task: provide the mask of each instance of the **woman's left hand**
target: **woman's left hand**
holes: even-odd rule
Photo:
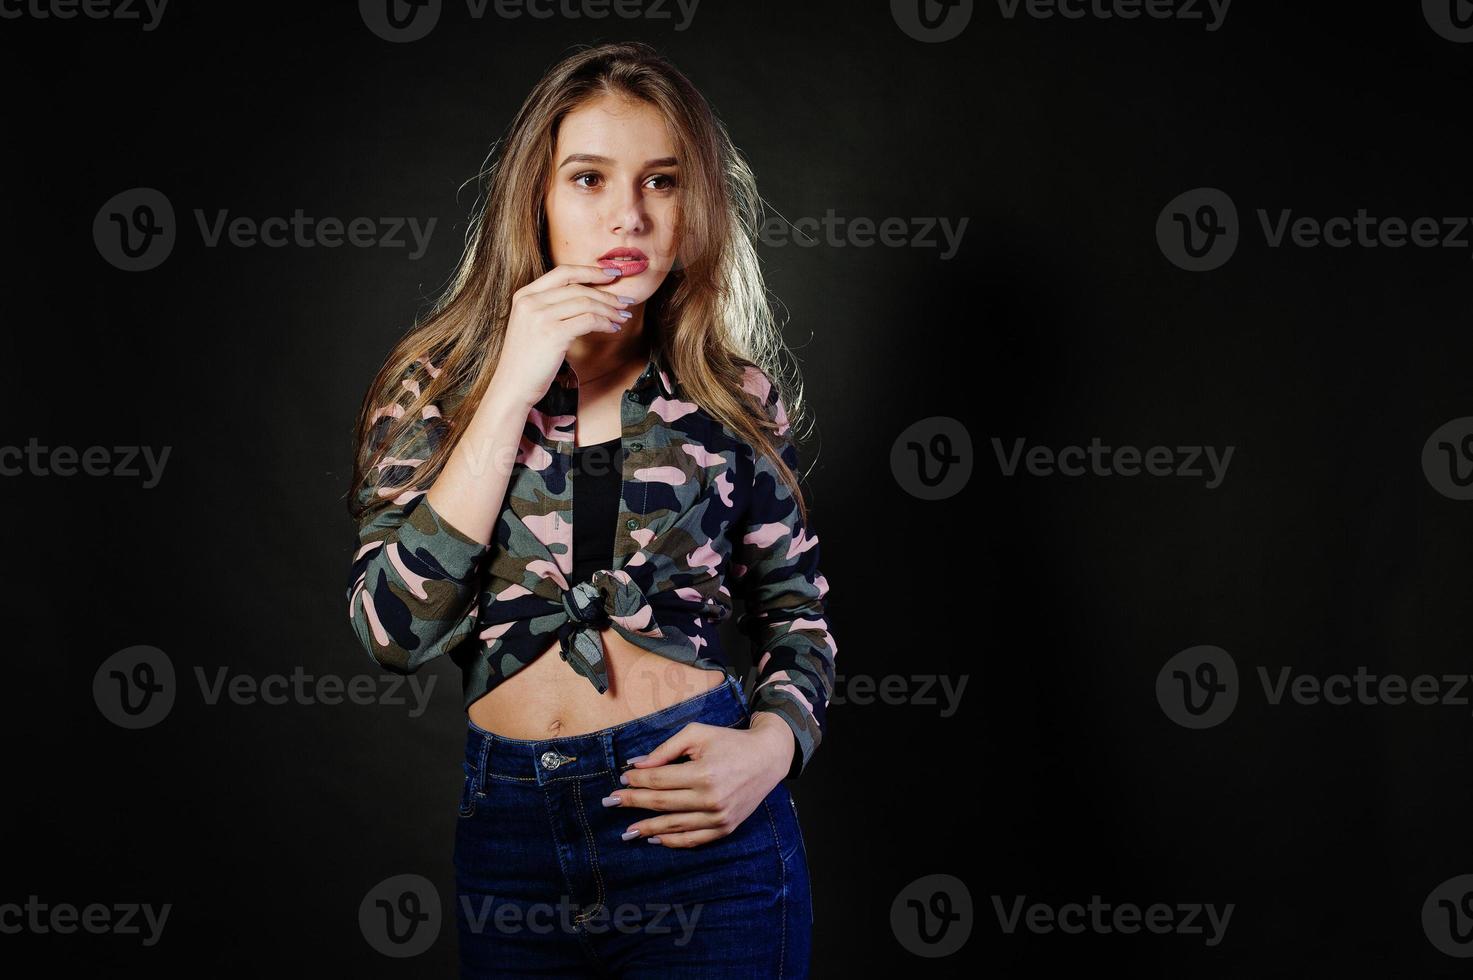
[[[736,829],[787,774],[793,754],[794,736],[784,720],[767,712],[755,712],[747,730],[691,722],[638,761],[622,775],[626,787],[611,795],[621,801],[617,805],[665,812],[633,823],[627,829],[654,843],[674,847],[690,847],[723,837]],[[689,761],[670,764],[682,755],[689,756]]]

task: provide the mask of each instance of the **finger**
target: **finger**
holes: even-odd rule
[[[645,768],[631,768],[620,774],[620,782],[623,786],[666,790],[675,789],[700,789],[706,786],[709,773],[703,763],[696,761],[686,761]]]
[[[680,811],[649,818],[628,824],[625,834],[629,837],[629,832],[636,831],[638,836],[664,835],[668,833],[685,832],[708,829],[713,830],[720,830],[720,821],[718,816],[704,811]]]
[[[572,283],[595,283],[604,284],[618,280],[622,273],[617,269],[610,270],[599,266],[577,265],[566,264],[557,266],[517,291],[513,295],[539,293],[548,289]]]
[[[579,297],[593,299],[616,308],[627,308],[636,302],[632,297],[617,295],[616,283],[610,283],[610,289],[600,289],[592,285],[577,283],[557,287],[538,294],[534,297],[528,297],[532,301],[545,307]]]
[[[703,730],[709,727],[699,722],[690,722],[643,757],[639,757],[634,766],[640,769],[663,765],[699,746],[704,742]]]
[[[687,832],[680,832],[650,836],[644,839],[648,842],[663,846],[678,848],[686,848],[698,846],[720,838],[725,835],[718,830],[705,829]]]
[[[608,320],[621,324],[632,317],[623,315],[629,312],[623,302],[616,298],[610,301],[583,295],[577,295],[545,306],[543,312],[559,320],[568,320],[580,315],[588,313],[596,314]]]
[[[694,790],[686,789],[660,790],[623,788],[613,792],[603,800],[605,806],[653,810],[665,812],[694,811],[705,809],[709,806],[704,795]],[[607,802],[616,798],[618,802]]]

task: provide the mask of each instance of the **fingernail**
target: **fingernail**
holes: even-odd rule
[[[639,836],[639,831],[636,829],[631,829],[621,834],[621,839],[626,840],[626,841]]]
[[[622,310],[618,311],[618,315],[624,319],[628,319],[632,317],[632,311]]]
[[[640,756],[631,757],[625,761],[631,763],[638,763],[644,761],[648,758],[648,755],[638,755]]]
[[[606,807],[613,806],[621,805],[621,798],[616,795],[611,795],[601,799],[602,805]]]
[[[622,296],[618,296],[617,298],[621,303],[628,304],[632,304],[636,302],[634,298]]]
[[[606,268],[604,271],[609,275],[614,276],[618,276],[622,275],[622,270],[618,268]]]
[[[650,836],[652,837],[645,838],[648,842],[653,843],[659,843],[660,841],[659,836]]]
[[[619,779],[622,785],[629,785],[627,772],[620,774]]]

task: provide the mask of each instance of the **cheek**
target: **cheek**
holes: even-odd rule
[[[672,204],[660,214],[660,223],[657,238],[661,252],[668,258],[673,258],[678,249],[679,244],[680,212],[677,205]]]
[[[554,241],[575,241],[587,235],[587,229],[597,224],[599,217],[594,206],[589,201],[555,191],[548,196],[545,204],[550,238]]]

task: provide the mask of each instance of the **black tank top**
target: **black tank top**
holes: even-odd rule
[[[621,436],[606,441],[575,448],[573,466],[570,476],[573,482],[573,576],[570,586],[588,580],[594,571],[610,568],[622,486],[622,455]]]

